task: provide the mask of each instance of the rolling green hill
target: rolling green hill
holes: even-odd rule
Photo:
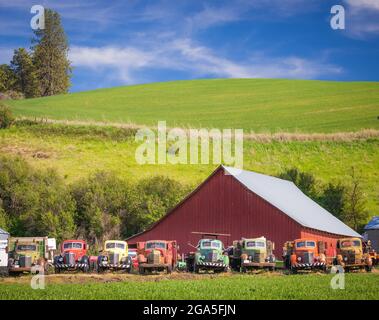
[[[169,127],[178,126],[184,127],[191,126],[195,127],[240,128],[257,132],[277,132],[281,131],[298,132],[336,132],[355,131],[365,128],[379,128],[379,82],[342,82],[272,79],[216,79],[207,80],[179,81],[120,87],[42,98],[13,101],[8,102],[17,116],[36,117],[44,117],[54,119],[95,121],[126,122],[138,124],[156,125],[158,120],[166,120]]]

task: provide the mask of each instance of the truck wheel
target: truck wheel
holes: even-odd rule
[[[297,269],[295,267],[291,266],[290,269],[290,273],[293,274],[297,274]]]
[[[0,267],[0,277],[5,277],[9,275],[8,268],[6,267]]]
[[[139,267],[139,274],[142,274],[140,275],[145,274],[145,270],[144,267]]]
[[[194,263],[194,268],[193,268],[195,273],[199,273],[200,272],[200,268],[195,264]]]
[[[54,273],[56,274],[60,274],[61,273],[61,269],[58,267],[54,267]]]
[[[172,272],[172,266],[168,266],[167,269],[167,274],[171,274]]]
[[[241,267],[241,271],[242,273],[246,273],[247,272],[247,268],[245,267]]]
[[[366,272],[371,272],[372,270],[372,266],[368,265],[366,265],[365,268]]]

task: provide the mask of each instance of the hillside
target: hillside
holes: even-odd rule
[[[40,117],[55,119],[94,121],[125,122],[139,124],[156,125],[158,120],[166,120],[169,127],[180,126],[231,128],[242,128],[248,131],[263,132],[336,132],[355,131],[365,128],[379,128],[379,82],[340,82],[301,80],[263,79],[216,79],[205,80],[179,81],[120,87],[42,98],[14,101],[8,102],[17,116]]]

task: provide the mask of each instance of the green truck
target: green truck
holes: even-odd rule
[[[205,238],[206,239],[201,239],[196,247],[196,251],[189,254],[186,259],[188,271],[199,273],[201,271],[208,271],[212,270],[214,273],[223,272],[227,272],[229,269],[229,258],[225,251],[223,242],[217,239],[213,239]],[[209,233],[206,235],[214,235]]]
[[[9,255],[8,262],[8,269],[10,274],[21,273],[29,273],[33,271],[39,274],[42,270],[46,275],[51,267],[55,248],[55,239],[51,239],[47,237],[12,237],[8,239],[8,251]]]

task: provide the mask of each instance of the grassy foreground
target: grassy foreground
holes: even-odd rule
[[[365,128],[379,128],[378,112],[379,90],[379,82],[345,82],[273,79],[215,79],[207,80],[178,81],[112,88],[43,98],[8,101],[17,116],[46,117],[51,119],[126,122],[156,126],[158,120],[166,120],[168,126],[218,128],[242,128],[248,131],[252,130],[259,132],[297,131],[310,133],[317,132],[339,132],[354,131]]]
[[[370,299],[379,300],[379,274],[363,274],[345,274],[345,289],[334,290],[330,286],[331,275],[316,274],[312,275],[297,275],[289,276],[277,274],[259,275],[238,275],[209,277],[187,280],[176,280],[165,277],[161,278],[154,278],[154,281],[149,281],[144,277],[143,281],[134,280],[104,283],[48,284],[44,290],[32,290],[29,284],[20,284],[0,283],[0,299],[99,299],[179,299],[183,300],[200,299],[324,299]],[[140,280],[141,276],[134,276]]]

